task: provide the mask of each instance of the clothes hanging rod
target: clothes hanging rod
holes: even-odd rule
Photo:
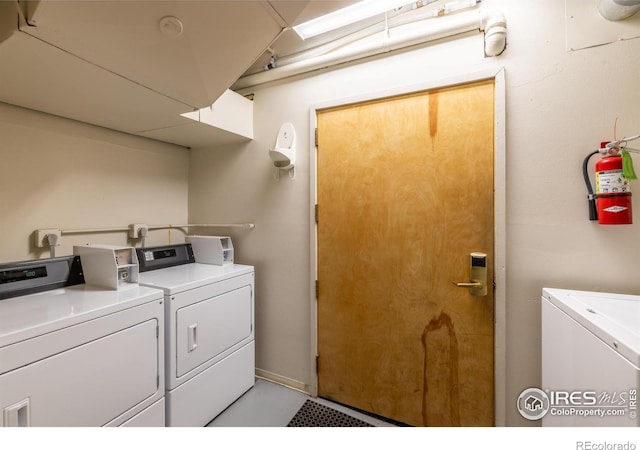
[[[251,229],[255,228],[255,224],[251,223],[220,223],[216,224],[214,223],[212,224],[192,224],[170,225],[152,225],[148,226],[148,230],[158,229],[181,228],[197,227],[210,228],[236,228]]]
[[[170,229],[188,228],[192,227],[213,228],[236,228],[251,229],[255,228],[255,224],[251,223],[212,223],[208,224],[179,224],[149,225],[145,227],[149,230]],[[83,234],[117,232],[129,232],[132,227],[128,226],[126,227],[98,228],[74,229],[60,230],[61,235]]]
[[[98,233],[115,232],[129,232],[129,227],[124,228],[124,227],[106,228],[84,229],[80,229],[60,230],[60,235],[84,234]]]

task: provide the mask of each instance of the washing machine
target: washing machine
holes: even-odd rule
[[[84,284],[81,257],[76,256],[0,264],[0,422],[4,427],[21,426],[65,427],[98,426],[164,426],[164,296],[162,291],[132,284],[113,290],[105,290]]]
[[[543,426],[630,426],[635,427],[640,426],[638,414],[638,392],[640,388],[640,296],[544,288],[542,295],[542,388],[548,400],[547,412],[542,419]]]
[[[182,244],[136,249],[140,266],[139,284],[162,289],[165,295],[166,403],[166,426],[204,426],[255,384],[254,305],[254,267],[236,264],[215,265],[196,262],[191,244]]]

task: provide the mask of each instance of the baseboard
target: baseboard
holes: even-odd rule
[[[304,383],[300,381],[296,380],[271,372],[262,369],[256,368],[255,371],[256,377],[264,379],[284,386],[290,388],[297,390],[306,394],[309,394],[310,391],[308,386]]]

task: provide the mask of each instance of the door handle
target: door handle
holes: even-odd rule
[[[465,288],[481,288],[485,285],[481,282],[453,282],[454,285],[458,287]]]
[[[3,427],[30,427],[30,398],[27,398],[5,408],[4,407],[3,416]]]
[[[197,347],[198,346],[197,341],[197,323],[191,325],[189,325],[187,329],[188,335],[188,353],[193,352]]]
[[[456,287],[467,288],[470,290],[470,294],[476,296],[487,296],[487,257],[486,253],[474,252],[469,254],[470,260],[470,271],[469,269],[470,278],[470,282],[452,282]]]

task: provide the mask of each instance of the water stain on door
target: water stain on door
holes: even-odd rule
[[[423,392],[422,409],[423,425],[436,424],[440,426],[460,426],[459,402],[458,343],[453,322],[447,314],[442,311],[439,316],[431,320],[425,328],[421,338],[424,351]]]

